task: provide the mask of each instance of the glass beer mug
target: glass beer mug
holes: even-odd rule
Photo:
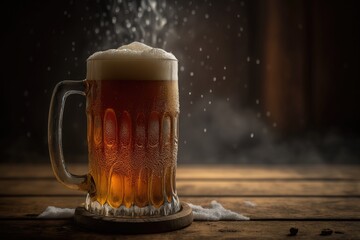
[[[119,48],[95,53],[87,59],[87,73],[86,80],[80,81],[65,81],[58,83],[53,92],[49,113],[48,132],[49,151],[53,170],[55,175],[60,182],[72,189],[82,190],[87,192],[85,207],[91,213],[107,216],[161,216],[173,214],[180,210],[180,203],[177,195],[175,179],[176,172],[178,141],[179,98],[178,87],[178,63],[175,56],[160,49],[151,48],[143,44],[135,42]],[[89,173],[82,176],[74,175],[67,171],[64,160],[62,148],[62,125],[63,115],[66,98],[72,94],[80,94],[86,96],[87,133]]]

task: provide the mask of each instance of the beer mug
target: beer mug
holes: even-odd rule
[[[178,88],[178,62],[174,55],[161,49],[151,48],[143,44],[135,42],[119,48],[95,53],[87,59],[87,75],[84,81],[63,81],[57,84],[53,92],[49,113],[48,134],[49,152],[53,170],[57,179],[66,186],[72,189],[87,191],[85,209],[94,214],[108,216],[162,216],[177,213],[180,209],[180,203],[177,195],[175,182],[178,144],[179,97]],[[81,176],[72,174],[66,169],[62,148],[62,125],[63,115],[66,98],[72,94],[78,94],[86,96],[87,134],[89,173]]]

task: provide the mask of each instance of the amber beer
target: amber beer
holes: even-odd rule
[[[179,98],[178,92],[177,58],[161,49],[152,48],[136,42],[119,48],[95,53],[87,59],[87,76],[85,81],[64,81],[59,83],[54,90],[49,113],[49,151],[53,169],[58,180],[70,188],[83,190],[88,192],[85,205],[86,210],[99,215],[114,216],[135,216],[166,215],[173,214],[180,210],[180,206],[175,183],[178,143]],[[61,144],[62,140],[62,115],[67,95],[74,94],[86,95],[87,136],[89,163],[89,171],[87,175],[79,176],[69,173],[65,167]]]
[[[97,211],[97,207],[106,204],[116,209],[122,206],[129,209],[134,206],[140,209],[150,207],[141,211],[171,211],[171,205],[178,202],[176,192],[175,179],[177,148],[179,103],[178,94],[178,85],[176,80],[119,80],[88,80],[89,86],[87,97],[87,108],[89,163],[90,173],[95,183],[96,191],[89,196],[87,208],[91,211]],[[95,201],[100,204],[90,204]]]

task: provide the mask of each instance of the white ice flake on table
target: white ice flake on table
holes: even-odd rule
[[[222,220],[249,220],[250,218],[243,215],[224,208],[221,204],[214,200],[210,203],[210,208],[203,208],[202,206],[198,205],[194,205],[190,203],[188,203],[191,208],[192,208],[194,219],[195,220],[215,221]]]
[[[65,218],[71,218],[74,216],[75,210],[76,209],[64,208],[60,208],[52,206],[48,206],[39,216],[38,214],[38,218],[47,218],[52,219]]]

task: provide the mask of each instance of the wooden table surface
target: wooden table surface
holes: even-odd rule
[[[273,166],[243,165],[180,165],[177,171],[177,189],[181,201],[189,202],[206,206],[213,200],[220,202],[224,207],[251,217],[251,221],[220,221],[216,222],[202,221],[195,221],[187,228],[169,233],[130,236],[102,234],[86,231],[74,226],[72,219],[47,220],[35,218],[48,206],[52,206],[74,208],[84,202],[85,197],[84,193],[67,189],[55,180],[50,165],[30,165],[0,164],[0,236],[26,239],[32,238],[37,239],[43,238],[94,239],[257,239],[287,239],[293,237],[287,236],[291,227],[295,227],[299,229],[296,239],[360,239],[360,165],[330,165],[326,166],[316,165]],[[80,174],[85,173],[88,169],[83,165],[73,165],[69,167],[71,171]],[[329,236],[320,236],[321,230],[329,228],[337,232]],[[249,201],[256,203],[256,207],[248,207],[243,201]]]

